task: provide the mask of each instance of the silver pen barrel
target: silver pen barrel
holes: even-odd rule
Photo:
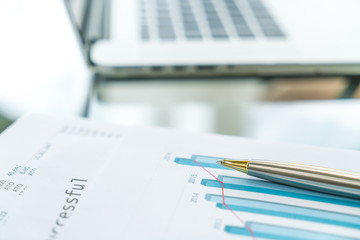
[[[292,186],[333,194],[360,199],[360,174],[358,173],[344,171],[333,169],[314,166],[300,164],[279,162],[260,160],[224,160],[218,162],[226,167],[243,172],[249,175],[275,182]]]
[[[248,175],[257,177],[279,183],[312,190],[360,199],[360,174],[356,173],[333,169],[299,164],[265,161],[255,160],[257,161],[249,161],[248,166]]]

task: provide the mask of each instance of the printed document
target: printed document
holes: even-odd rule
[[[50,240],[61,239],[65,240],[134,239],[303,239],[360,239],[360,204],[359,200],[285,186],[256,178],[223,167],[216,163],[223,158],[240,159],[259,159],[300,163],[360,172],[360,152],[355,151],[263,142],[243,138],[219,135],[187,133],[175,130],[153,127],[126,127],[101,123],[83,119],[30,114],[20,119],[0,136],[0,240]]]

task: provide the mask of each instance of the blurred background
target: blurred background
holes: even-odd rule
[[[354,149],[360,149],[360,89],[358,85],[359,78],[337,75],[331,76],[305,77],[301,75],[288,77],[271,77],[224,75],[201,77],[192,76],[179,78],[174,77],[123,79],[113,77],[105,77],[92,68],[84,57],[81,45],[72,25],[63,1],[59,0],[48,1],[44,0],[13,0],[1,2],[0,13],[0,27],[1,31],[0,50],[0,132],[25,113],[32,112],[79,116],[111,123],[136,126],[140,125],[169,127],[194,132],[218,133],[272,141]]]

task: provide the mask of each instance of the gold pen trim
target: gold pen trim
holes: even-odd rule
[[[246,174],[248,174],[249,162],[249,160],[233,160],[225,159],[221,161],[216,162],[218,163],[225,167],[226,167],[242,172]]]

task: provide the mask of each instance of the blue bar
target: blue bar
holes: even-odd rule
[[[252,222],[247,222],[247,224],[252,230],[256,238],[262,238],[282,240],[286,240],[290,239],[295,240],[312,240],[316,239],[337,240],[354,240],[354,238],[347,237],[343,236],[335,235],[319,232],[300,229],[295,228],[291,228],[262,223]],[[242,235],[247,236],[251,236],[249,232],[246,228],[233,226],[226,226],[225,231],[232,234]]]
[[[194,160],[195,160],[202,163],[216,163],[218,161],[224,160],[224,158],[216,157],[205,156],[199,155],[192,155],[191,159]]]
[[[334,204],[357,207],[360,207],[360,201],[354,200],[356,199],[351,199],[335,196],[328,194],[296,188],[280,184],[272,183],[267,181],[241,178],[225,176],[219,175],[218,179],[223,182],[223,187],[227,189],[240,190],[245,191],[262,193],[280,196],[289,197],[300,199],[315,201]],[[201,184],[210,187],[214,187],[221,188],[221,185],[219,181],[210,179],[202,179]]]
[[[233,197],[225,197],[225,202],[232,210],[237,211],[249,212],[254,213],[281,217],[294,219],[335,225],[359,229],[360,227],[360,216],[315,209],[304,207],[294,206],[286,204],[277,203],[243,198]],[[209,201],[216,202],[218,207],[223,209],[227,209],[223,204],[223,199],[221,195],[206,194],[205,198]]]
[[[213,168],[225,170],[230,170],[232,169],[226,168],[215,162],[225,159],[223,158],[212,157],[197,155],[192,155],[191,159],[181,158],[175,158],[174,162],[183,165],[191,166],[195,166],[199,167],[199,165],[193,160],[195,160],[202,166],[206,168]]]

